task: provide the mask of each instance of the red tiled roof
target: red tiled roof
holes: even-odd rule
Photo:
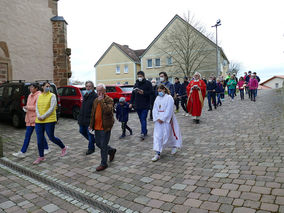
[[[138,50],[134,50],[128,47],[130,46],[126,45],[121,45],[117,43],[114,42],[115,46],[116,45],[125,53],[132,59],[136,62],[139,62],[140,64],[140,60],[139,56],[141,56],[143,54],[144,50],[145,49]]]
[[[269,81],[274,80],[272,79],[279,78],[284,79],[284,75],[278,75],[274,76],[259,84],[262,85],[262,86]]]

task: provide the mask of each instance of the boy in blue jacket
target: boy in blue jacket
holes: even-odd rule
[[[128,102],[127,104],[124,97],[122,97],[119,99],[119,103],[116,108],[116,117],[119,122],[121,122],[122,134],[119,138],[120,139],[124,138],[126,135],[126,128],[130,133],[131,136],[132,134],[132,129],[127,125],[129,114],[130,108]]]

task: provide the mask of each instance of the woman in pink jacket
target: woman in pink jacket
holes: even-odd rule
[[[255,96],[256,98],[256,93],[258,86],[258,82],[256,78],[256,75],[252,74],[248,84],[250,92],[251,92],[251,96],[249,97],[251,97],[251,101],[255,101],[254,102],[256,101]]]
[[[240,78],[237,84],[238,88],[240,92],[241,101],[242,100],[244,100],[244,90],[245,82],[243,77],[240,77]]]
[[[26,132],[24,142],[21,151],[12,154],[16,157],[23,158],[26,156],[26,152],[28,148],[31,136],[33,132],[35,127],[36,111],[36,103],[38,96],[42,93],[39,91],[39,87],[38,84],[31,84],[29,88],[30,92],[31,92],[27,100],[27,105],[23,107],[23,109],[26,113],[25,119],[26,125]],[[44,144],[45,154],[46,154],[50,151],[48,147],[47,141],[46,140],[44,136]]]

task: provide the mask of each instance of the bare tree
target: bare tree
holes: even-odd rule
[[[235,73],[237,75],[241,68],[241,64],[237,62],[231,61],[229,65],[228,73],[232,74]]]
[[[181,74],[184,76],[192,76],[195,71],[202,70],[206,70],[215,65],[215,60],[216,56],[214,54],[216,49],[212,45],[212,41],[213,37],[211,33],[206,32],[205,28],[188,12],[187,15],[184,15],[184,19],[168,29],[168,33],[162,38],[162,43],[158,47],[163,53],[172,58],[173,64],[172,70],[177,74]]]

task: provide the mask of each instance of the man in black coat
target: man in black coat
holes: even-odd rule
[[[188,116],[187,105],[187,93],[186,89],[189,83],[188,78],[189,77],[184,77],[184,82],[182,83],[181,92],[181,105],[185,113],[183,113],[183,115]]]
[[[217,85],[215,81],[214,82],[213,77],[210,77],[207,83],[207,94],[209,109],[208,111],[212,111],[211,99],[212,100],[213,100],[214,107],[215,109],[217,108],[216,99],[216,91]]]
[[[176,107],[176,112],[180,111],[179,110],[179,104],[181,97],[182,90],[182,86],[180,82],[178,77],[176,77],[175,80],[174,88],[175,90],[174,102]]]
[[[141,139],[144,140],[146,135],[147,135],[147,119],[148,111],[150,108],[151,95],[153,91],[151,82],[145,79],[145,75],[143,71],[139,71],[137,74],[137,78],[132,94],[129,107],[131,108],[134,106],[138,114],[141,125]]]
[[[95,91],[94,93],[94,85],[92,81],[88,81],[85,83],[86,91],[86,92],[83,97],[83,101],[81,106],[79,115],[78,116],[79,132],[89,141],[88,148],[86,155],[88,155],[94,153],[95,149],[95,140],[94,135],[90,133],[88,129],[90,122],[92,107],[94,100],[98,97],[96,93]]]

